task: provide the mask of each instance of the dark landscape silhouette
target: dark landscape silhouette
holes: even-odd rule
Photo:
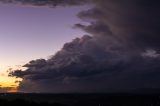
[[[160,104],[160,94],[133,94],[121,93],[103,94],[48,94],[42,93],[44,94],[32,93],[1,93],[0,96],[0,106],[20,105],[24,105],[29,106],[29,105],[38,106],[159,106]]]

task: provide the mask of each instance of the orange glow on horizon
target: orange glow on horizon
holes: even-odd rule
[[[10,77],[9,77],[5,75],[0,75],[0,92],[17,92],[17,88],[19,84],[20,83],[14,83],[17,81],[21,81],[21,79],[20,78]]]
[[[23,80],[21,78],[9,77],[8,74],[10,70],[11,72],[14,68],[15,70],[18,69],[22,69],[22,67],[17,65],[16,66],[12,66],[12,68],[10,67],[1,67],[0,70],[0,92],[17,92],[17,88],[19,84],[18,81],[19,81]]]
[[[13,93],[17,92],[17,88],[14,88],[7,91],[9,93]]]
[[[1,87],[0,92],[1,93],[5,93],[6,92],[10,93],[14,93],[18,91],[17,88],[18,87]]]

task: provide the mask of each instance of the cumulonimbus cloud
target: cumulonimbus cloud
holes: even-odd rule
[[[19,77],[23,79],[20,83],[19,88],[20,91],[31,92],[95,92],[126,91],[144,88],[160,88],[159,80],[160,72],[159,73],[160,65],[159,49],[160,45],[160,32],[159,28],[160,22],[160,12],[159,14],[160,6],[160,2],[157,0],[155,1],[147,0],[85,0],[81,1],[73,0],[22,0],[24,1],[16,0],[0,0],[1,1],[9,3],[10,2],[15,2],[19,4],[27,4],[39,6],[41,5],[45,6],[81,5],[86,3],[92,3],[94,7],[93,8],[79,13],[78,17],[85,21],[89,21],[89,25],[84,25],[80,23],[76,24],[75,27],[80,28],[90,34],[90,36],[86,35],[81,38],[77,38],[70,42],[64,44],[63,48],[54,55],[48,60],[42,59],[33,60],[24,66],[28,68],[24,71],[20,70],[15,70],[9,74],[13,76]]]

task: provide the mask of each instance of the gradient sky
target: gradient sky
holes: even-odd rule
[[[24,64],[33,59],[42,58],[49,58],[45,56],[49,56],[53,54],[60,49],[65,42],[70,42],[73,38],[82,36],[85,33],[81,31],[73,29],[73,25],[81,21],[75,15],[85,7],[82,7],[59,8],[54,9],[46,7],[37,7],[25,6],[9,5],[0,4],[0,37],[0,61],[0,78],[1,76],[0,85],[7,86],[13,83],[15,83],[14,82],[13,78],[8,78],[5,74],[7,69],[11,67],[16,67],[16,65],[20,65]]]
[[[0,42],[1,48],[0,60],[1,58],[0,67],[0,91],[4,92],[10,90],[14,91],[17,85],[17,92],[45,92],[60,93],[87,92],[85,93],[94,92],[124,92],[144,89],[155,89],[160,88],[159,80],[160,82],[160,41],[160,20],[160,16],[159,12],[160,8],[160,1],[144,0],[66,0],[0,0],[0,2],[5,2],[9,4],[0,4],[0,29]],[[6,68],[14,68],[9,74],[10,76],[22,79],[15,86],[14,81],[17,79],[7,77]],[[82,35],[86,34],[78,29],[72,29],[74,23],[76,28],[83,30],[92,36]],[[20,69],[16,70],[19,66],[25,64],[26,69]],[[57,7],[55,10],[46,6],[62,6],[62,8]],[[72,6],[85,5],[84,7],[74,7]],[[89,23],[83,23],[80,19],[84,21]],[[78,14],[79,19],[75,16]],[[10,5],[14,3],[18,5]],[[67,6],[70,8],[63,8]]]

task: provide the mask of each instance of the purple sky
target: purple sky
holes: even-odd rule
[[[85,33],[79,30],[72,29],[72,26],[76,23],[81,21],[75,15],[85,7],[60,8],[52,9],[53,8],[43,7],[33,7],[25,6],[5,5],[1,4],[0,7],[0,40],[0,60],[1,58],[0,65],[1,63],[0,70],[1,72],[5,70],[2,70],[8,66],[10,66],[17,65],[26,63],[31,60],[33,59],[42,58],[48,58],[45,56],[53,55],[56,51],[60,49],[65,42],[71,41],[73,38],[82,36]]]

